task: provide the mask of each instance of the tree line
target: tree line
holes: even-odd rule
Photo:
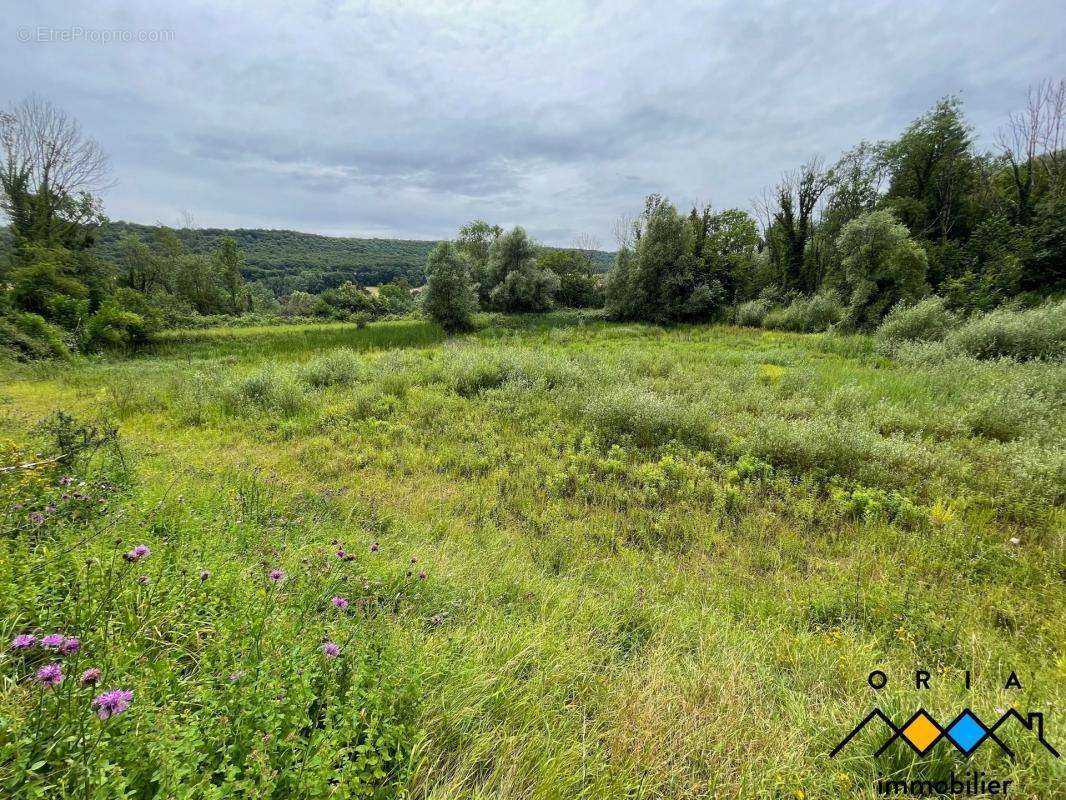
[[[1009,115],[990,152],[979,152],[959,98],[947,97],[912,122],[896,140],[860,143],[829,166],[815,157],[764,191],[752,210],[694,207],[686,214],[660,194],[649,195],[640,214],[616,221],[617,255],[604,287],[570,264],[540,253],[520,227],[506,233],[479,220],[464,227],[454,242],[442,244],[429,258],[427,310],[452,330],[467,327],[476,308],[541,312],[554,304],[593,305],[603,301],[609,318],[662,323],[720,320],[809,331],[826,329],[871,330],[893,309],[911,305],[930,295],[940,296],[947,311],[966,316],[1010,304],[1030,306],[1066,290],[1066,81],[1047,81],[1029,89],[1023,111]]]

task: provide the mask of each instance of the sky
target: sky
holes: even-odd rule
[[[296,1],[125,3],[8,2],[0,27],[0,106],[36,93],[73,115],[110,156],[113,184],[102,195],[110,218],[177,225],[189,214],[198,227],[280,228],[332,235],[444,239],[474,217],[506,226],[520,224],[545,243],[565,246],[584,233],[613,250],[612,227],[620,215],[638,213],[647,194],[659,191],[680,206],[749,207],[766,186],[813,155],[832,161],[858,141],[891,138],[949,92],[961,96],[980,147],[992,148],[995,130],[1024,103],[1026,87],[1044,78],[1066,78],[1066,5],[1060,0],[1002,3],[985,0],[791,3],[729,2],[389,2]]]

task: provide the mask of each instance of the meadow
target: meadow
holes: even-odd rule
[[[724,326],[617,325],[580,311],[538,316],[483,316],[475,333],[452,338],[423,321],[170,332],[145,355],[0,366],[0,467],[44,460],[41,466],[0,473],[4,537],[0,560],[0,793],[3,797],[778,798],[874,797],[879,775],[930,778],[977,769],[1012,783],[1014,798],[1063,797],[1063,767],[1022,727],[1003,730],[1015,761],[989,746],[966,759],[943,743],[922,757],[901,746],[875,759],[885,730],[864,732],[831,760],[833,746],[875,705],[900,724],[921,706],[943,723],[967,706],[987,720],[1006,707],[1045,712],[1048,740],[1066,752],[1066,563],[1066,365],[1036,361],[976,360],[914,345],[886,355],[869,336],[795,333]],[[931,672],[929,689],[915,689],[915,669]],[[866,680],[876,668],[889,678],[878,692]],[[1004,688],[1012,670],[1023,687]]]

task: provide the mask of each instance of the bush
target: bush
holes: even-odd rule
[[[358,380],[362,372],[362,364],[356,352],[349,348],[340,348],[310,361],[301,367],[298,374],[301,380],[313,387],[318,388],[339,385],[348,385]]]
[[[37,314],[13,311],[8,313],[0,314],[0,345],[19,360],[26,361],[57,357],[65,357],[69,354],[59,331],[42,317]]]
[[[898,304],[890,311],[876,331],[876,337],[883,346],[890,346],[902,342],[940,342],[960,323],[958,316],[946,308],[944,299],[933,295],[912,305],[902,303]]]
[[[735,316],[735,321],[737,325],[754,327],[760,327],[771,309],[771,305],[766,299],[756,299],[739,304],[736,309]]]
[[[595,428],[610,442],[627,439],[640,448],[665,444],[672,439],[696,445],[706,444],[709,436],[708,426],[694,412],[680,408],[674,400],[638,386],[624,385],[613,389],[590,402],[586,408],[586,416]]]
[[[471,329],[473,314],[478,310],[478,298],[467,263],[461,258],[451,242],[442,242],[431,251],[426,264],[427,285],[423,305],[425,313],[449,333]]]
[[[251,410],[274,411],[284,416],[295,414],[303,407],[306,398],[305,391],[292,376],[267,368],[254,373],[224,389],[224,407],[231,413],[242,414]]]
[[[785,308],[769,311],[763,318],[763,327],[799,332],[809,333],[826,331],[843,318],[845,309],[834,293],[826,292],[807,297],[798,298]]]
[[[89,352],[104,350],[129,351],[148,343],[155,331],[153,325],[141,315],[124,309],[109,300],[91,317],[87,325],[83,341],[83,348]]]
[[[1061,360],[1066,357],[1066,300],[1027,310],[1000,309],[972,318],[947,336],[945,342],[949,352],[965,354],[977,358],[1009,357],[1018,360]]]

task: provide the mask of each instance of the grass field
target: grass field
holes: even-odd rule
[[[1003,730],[1016,761],[987,746],[966,760],[943,742],[921,757],[900,745],[875,760],[885,729],[863,733],[833,760],[828,752],[875,705],[900,724],[921,706],[945,724],[967,705],[986,721],[1008,707],[1045,713],[1047,740],[1066,753],[1066,512],[1066,367],[1039,363],[887,360],[865,338],[783,334],[737,328],[620,326],[573,314],[514,321],[496,317],[477,333],[453,341],[421,322],[173,333],[148,357],[2,368],[0,428],[5,464],[49,453],[37,424],[56,411],[115,424],[119,442],[79,461],[0,475],[6,534],[0,564],[0,635],[62,633],[80,638],[80,650],[62,660],[65,681],[49,690],[28,678],[50,655],[7,649],[0,665],[0,795],[76,797],[755,798],[874,797],[878,775],[930,778],[976,769],[1013,782],[1010,797],[1063,797],[1064,768],[1021,726]],[[89,702],[104,687],[133,691],[129,710],[103,722]],[[78,675],[89,666],[103,670],[98,690],[79,686]],[[140,543],[151,555],[127,563],[121,555]],[[890,681],[876,693],[866,682],[876,668]],[[914,689],[915,669],[930,671],[930,689]],[[72,500],[64,475],[87,483]],[[1003,688],[1013,670],[1023,688]]]

